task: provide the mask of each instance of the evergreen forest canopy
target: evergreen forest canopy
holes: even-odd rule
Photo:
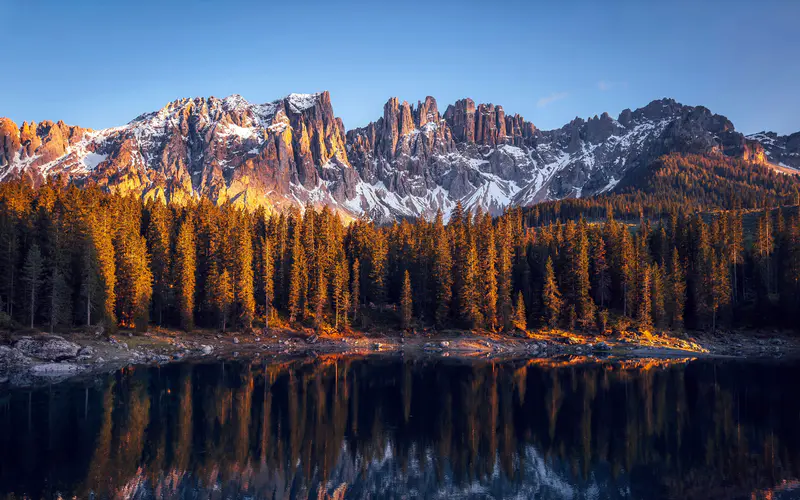
[[[590,330],[636,325],[674,330],[769,326],[797,328],[800,323],[800,215],[795,207],[800,199],[799,178],[723,157],[669,155],[629,176],[616,194],[509,209],[501,217],[469,213],[457,206],[446,225],[442,219],[405,221],[382,227],[363,219],[347,224],[326,208],[267,215],[262,209],[250,212],[201,200],[183,207],[107,193],[96,187],[65,186],[57,179],[36,189],[17,181],[0,184],[0,320],[5,328],[24,326],[57,329],[88,325],[145,329],[152,323],[191,330],[195,328],[248,329],[256,325],[369,326],[376,310],[398,327],[466,328],[505,331],[546,326]]]

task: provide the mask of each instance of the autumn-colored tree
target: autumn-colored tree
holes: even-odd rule
[[[171,294],[172,290],[171,261],[171,255],[169,211],[160,200],[150,204],[149,217],[149,223],[146,234],[147,246],[150,257],[150,267],[153,278],[152,302],[158,325],[163,324],[163,316],[164,310],[172,300]]]
[[[403,284],[401,295],[400,307],[401,317],[401,324],[402,328],[406,329],[410,327],[413,315],[412,294],[410,275],[407,269],[404,273]]]
[[[559,317],[563,303],[556,279],[552,258],[548,257],[546,262],[542,302],[544,306],[545,318],[549,326],[553,328],[558,325]]]
[[[265,326],[269,327],[271,318],[273,313],[273,302],[275,294],[274,277],[274,263],[273,252],[270,240],[266,237],[262,237],[261,242],[261,270],[260,274],[265,303]]]
[[[188,216],[181,224],[178,233],[175,247],[174,272],[174,288],[177,292],[177,303],[181,327],[187,331],[191,331],[194,326],[195,294],[196,278],[196,252],[193,221]]]
[[[516,303],[513,312],[513,318],[512,323],[515,328],[521,330],[527,330],[527,318],[524,299],[522,293],[518,291]]]
[[[433,268],[433,279],[435,303],[435,308],[434,317],[436,325],[440,327],[445,325],[448,319],[452,294],[452,262],[449,243],[443,226],[441,213],[438,213],[434,222],[434,232],[433,241],[435,246]]]
[[[485,222],[482,224],[480,234],[483,235],[483,243],[480,249],[480,261],[479,266],[478,279],[482,285],[481,290],[481,306],[480,311],[483,317],[486,327],[493,331],[496,329],[497,323],[496,310],[498,297],[496,264],[497,258],[496,246],[494,238],[494,229],[487,215]]]
[[[240,214],[236,219],[236,225],[233,229],[234,234],[233,257],[233,269],[234,307],[239,325],[246,329],[250,329],[255,315],[255,302],[253,262],[253,247],[251,235],[252,231],[248,218]]]
[[[360,262],[358,258],[355,258],[352,264],[352,271],[350,275],[351,283],[351,293],[350,291],[351,306],[353,322],[357,322],[358,318],[360,303]]]

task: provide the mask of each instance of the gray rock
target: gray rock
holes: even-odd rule
[[[49,361],[58,361],[68,359],[74,359],[78,354],[81,348],[78,344],[64,340],[63,338],[56,336],[43,336],[36,338],[25,337],[19,340],[14,344],[15,348],[25,355],[31,357]]]
[[[90,356],[94,354],[95,350],[90,346],[86,346],[81,348],[78,352],[78,356]]]
[[[240,343],[240,339],[239,341],[238,337],[234,337],[233,339],[233,343],[235,344],[239,344]]]

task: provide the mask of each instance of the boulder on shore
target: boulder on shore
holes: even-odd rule
[[[24,337],[20,339],[14,344],[14,348],[18,350],[26,356],[48,361],[59,361],[73,359],[77,356],[82,347],[77,344],[66,340],[60,336],[50,335],[35,337]]]

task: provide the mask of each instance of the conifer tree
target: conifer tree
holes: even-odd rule
[[[481,297],[481,306],[480,311],[483,317],[486,327],[493,331],[496,329],[497,323],[496,311],[498,296],[496,263],[497,257],[496,246],[494,238],[494,230],[491,223],[491,219],[487,215],[485,223],[482,225],[481,232],[483,235],[483,241],[480,252],[480,261],[478,278],[482,284]]]
[[[407,269],[404,273],[403,284],[401,295],[400,312],[401,310],[401,325],[403,329],[409,328],[411,324],[413,312],[411,283],[409,271]]]
[[[317,272],[317,282],[316,291],[314,299],[314,324],[318,329],[324,322],[324,314],[327,307],[328,298],[327,293],[328,286],[326,276],[324,272]]]
[[[643,326],[647,327],[652,325],[652,304],[651,299],[652,295],[651,282],[652,278],[651,273],[651,268],[646,264],[641,264],[638,274],[637,308],[636,317],[637,321]]]
[[[270,327],[270,320],[273,312],[274,288],[274,261],[269,238],[265,236],[261,241],[261,249],[262,253],[261,264],[261,278],[263,285],[263,291],[265,299],[265,326]]]
[[[347,319],[347,312],[350,307],[349,300],[350,297],[348,289],[349,280],[348,271],[348,264],[343,254],[336,261],[333,283],[333,294],[332,299],[334,311],[334,328],[339,329],[340,318],[346,325]]]
[[[523,331],[527,330],[527,319],[524,300],[522,292],[518,292],[517,297],[516,304],[513,311],[513,325],[516,329],[523,330]]]
[[[666,319],[666,311],[663,267],[656,263],[652,263],[650,271],[651,283],[651,315],[653,323],[656,327],[664,327]]]
[[[386,239],[381,232],[377,232],[374,236],[370,249],[370,268],[369,275],[371,287],[371,295],[376,304],[384,304],[386,299],[386,277],[387,253],[388,251]]]
[[[191,218],[187,216],[180,226],[177,238],[175,252],[175,280],[174,287],[178,292],[177,303],[181,327],[186,331],[191,331],[194,327],[195,294],[196,278],[196,253],[194,231],[194,226]]]
[[[512,315],[512,273],[513,251],[510,224],[507,217],[505,216],[498,221],[497,232],[498,262],[498,291],[497,312],[503,324],[504,328],[509,328]]]
[[[710,256],[711,261],[708,266],[711,270],[710,283],[709,307],[712,314],[712,331],[716,331],[718,314],[721,308],[728,304],[731,294],[729,280],[729,275],[728,266],[724,258],[722,258],[712,253]]]
[[[22,271],[22,280],[25,285],[27,296],[27,310],[29,314],[30,322],[30,328],[34,328],[35,317],[37,308],[37,299],[42,280],[43,262],[42,256],[38,244],[33,243],[30,247],[27,253]]]
[[[2,262],[2,267],[0,270],[3,274],[3,293],[5,297],[5,310],[9,317],[14,317],[14,304],[17,293],[16,285],[20,254],[19,241],[15,220],[10,213],[3,213],[0,219],[0,262]]]
[[[669,288],[667,296],[667,305],[666,307],[670,326],[674,329],[680,329],[683,327],[684,315],[684,310],[686,298],[686,278],[683,264],[681,260],[677,247],[673,247],[669,278]]]
[[[476,246],[472,237],[468,235],[465,250],[466,255],[464,256],[461,271],[462,275],[459,305],[461,318],[464,323],[472,328],[479,326],[481,322],[480,303],[478,285],[478,259]]]
[[[546,262],[542,302],[544,306],[545,317],[548,324],[552,329],[558,325],[560,312],[563,304],[556,280],[552,258],[548,257]]]
[[[112,236],[113,232],[110,224],[109,213],[105,210],[97,217],[90,216],[89,229],[91,245],[90,250],[96,257],[98,266],[103,298],[102,316],[107,328],[112,331],[116,326],[117,320],[115,311],[116,301],[116,259]]]
[[[306,272],[304,247],[301,242],[299,227],[296,222],[293,230],[292,245],[289,253],[290,269],[288,284],[289,288],[288,299],[289,321],[291,323],[295,322],[299,314],[303,313],[303,305],[304,283],[307,277]]]
[[[606,256],[606,249],[604,239],[598,235],[592,239],[591,250],[592,275],[591,287],[595,300],[601,308],[605,307],[609,301],[610,296],[611,278],[609,274],[609,268]]]
[[[360,262],[358,258],[355,258],[352,264],[352,270],[350,278],[351,280],[351,290],[350,297],[352,305],[351,304],[353,322],[357,322],[358,318],[360,303]]]
[[[66,250],[64,246],[64,240],[63,229],[59,221],[55,221],[48,236],[52,243],[50,248],[49,269],[46,270],[49,308],[48,315],[50,332],[53,333],[57,325],[64,324],[71,322],[70,291],[64,274],[67,262]]]
[[[117,273],[115,294],[117,298],[117,308],[120,320],[124,326],[133,327],[139,330],[146,329],[149,319],[149,312],[152,289],[152,275],[150,270],[145,238],[138,234],[138,230],[129,224],[125,224],[118,235],[115,242],[116,268]]]
[[[171,301],[171,284],[172,280],[170,274],[171,261],[170,248],[170,230],[168,218],[169,210],[158,200],[150,206],[150,216],[147,231],[147,244],[150,257],[150,266],[153,279],[153,306],[159,326],[163,324],[163,316],[164,310]]]
[[[434,229],[433,240],[435,247],[433,269],[433,277],[435,304],[434,320],[437,326],[442,327],[447,323],[452,295],[452,263],[449,242],[443,226],[441,213],[438,213],[434,222]]]
[[[217,310],[222,323],[221,325],[223,333],[226,331],[228,320],[234,301],[234,295],[232,279],[228,270],[224,269],[220,275],[214,299]]]
[[[245,215],[240,215],[234,230],[234,245],[233,280],[235,309],[237,314],[238,323],[247,330],[251,328],[255,313],[253,258],[253,248],[251,235],[252,229]]]

